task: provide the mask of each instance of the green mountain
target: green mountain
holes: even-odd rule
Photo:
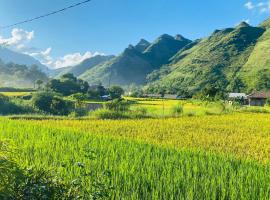
[[[152,44],[144,39],[141,39],[139,43],[135,46],[135,49],[140,52],[143,52]]]
[[[269,55],[270,47],[270,34],[266,28],[269,23],[264,23],[258,27],[253,27],[242,21],[237,27],[220,30],[216,30],[210,37],[196,41],[187,45],[174,56],[170,60],[170,64],[164,66],[159,70],[154,72],[148,76],[150,82],[147,87],[151,91],[157,91],[161,88],[167,90],[167,92],[184,94],[188,93],[193,94],[208,86],[229,90],[227,91],[246,91],[254,87],[250,81],[253,77],[263,70],[269,70],[269,63],[267,55]],[[267,81],[267,77],[265,77],[265,71],[263,71],[265,81]]]
[[[146,76],[154,70],[159,68],[163,65],[169,63],[169,59],[174,55],[182,48],[186,45],[190,43],[191,41],[179,35],[178,34],[175,38],[166,34],[161,36],[157,39],[151,44],[145,40],[142,39],[137,45],[133,46],[131,45],[127,48],[118,56],[103,64],[94,67],[88,70],[79,77],[87,81],[91,84],[94,84],[100,82],[106,85],[112,84],[116,84],[124,86],[134,84],[138,85],[142,85],[146,83]]]
[[[244,83],[247,87],[250,90],[254,89],[261,90],[266,89],[270,89],[270,35],[270,19],[260,25],[260,27],[267,29],[266,30],[263,35],[259,38],[256,44],[247,61],[240,71],[240,76]]]
[[[80,76],[82,74],[86,71],[96,66],[109,60],[113,58],[115,56],[108,56],[98,55],[93,57],[92,57],[85,60],[79,64],[75,66],[70,67],[66,67],[60,71],[59,69],[59,72],[57,76],[58,77],[62,76],[62,75],[67,73],[71,73],[76,76]]]
[[[111,84],[124,85],[128,85],[133,83],[136,84],[141,84],[145,82],[145,74],[150,73],[152,68],[151,64],[145,59],[142,53],[136,50],[132,45],[125,49],[123,53],[111,60],[103,64],[97,66],[87,71],[79,77],[87,81],[91,84],[95,84],[100,82],[106,86]]]

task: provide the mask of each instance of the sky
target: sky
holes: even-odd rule
[[[161,35],[165,33],[173,35],[180,34],[187,38],[192,40],[205,37],[209,35],[216,29],[220,29],[234,26],[242,21],[246,21],[252,25],[257,25],[264,20],[270,17],[270,0],[206,0],[202,1],[198,0],[92,0],[91,2],[58,14],[36,21],[7,29],[0,29],[0,43],[8,44],[9,48],[33,56],[48,66],[55,68],[63,67],[77,64],[86,58],[99,54],[116,55],[120,53],[130,44],[135,44],[142,38],[151,42]],[[83,0],[0,0],[0,26],[6,26],[30,18],[35,17],[79,2]]]

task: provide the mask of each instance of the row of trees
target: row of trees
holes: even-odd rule
[[[79,93],[85,95],[86,100],[87,99],[102,99],[103,96],[108,96],[112,99],[121,98],[121,97],[124,93],[124,91],[121,87],[117,86],[113,86],[109,88],[106,88],[100,84],[91,86],[89,86],[88,82],[85,81],[81,79],[79,79],[72,74],[68,73],[70,74],[65,74],[58,79],[52,79],[48,81],[44,88],[47,91],[55,92],[64,96],[68,96],[73,95]],[[37,80],[36,83],[40,89],[43,83],[41,80]]]
[[[37,83],[41,90],[33,95],[32,102],[34,107],[41,111],[45,113],[56,115],[67,115],[74,112],[76,116],[81,116],[87,114],[87,109],[85,109],[85,101],[90,100],[101,100],[105,99],[107,100],[120,99],[124,92],[122,88],[118,86],[113,86],[109,88],[105,88],[100,84],[92,86],[89,86],[88,82],[82,80],[77,78],[72,74],[66,74],[57,79],[53,79],[49,80],[47,84],[42,88],[41,86],[43,84],[41,81]]]

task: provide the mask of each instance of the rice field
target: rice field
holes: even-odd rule
[[[111,194],[110,199],[266,199],[270,199],[270,114],[253,114],[235,113],[226,115],[212,116],[199,116],[175,118],[128,120],[70,120],[66,119],[60,120],[53,119],[45,120],[14,120],[0,117],[0,140],[7,140],[18,148],[20,163],[25,166],[34,166],[44,169],[55,169],[67,180],[73,180],[80,175],[80,169],[78,163],[82,164],[95,174],[107,171],[111,174],[110,183],[113,188]],[[85,187],[91,187],[91,178],[85,182]]]
[[[186,115],[192,115],[201,116],[206,114],[207,113],[217,114],[221,113],[223,108],[220,102],[204,102],[197,100],[174,100],[164,99],[166,100],[160,99],[154,99],[136,98],[132,98],[128,97],[125,99],[136,102],[132,105],[131,109],[143,108],[147,110],[147,114],[148,113],[152,116],[157,117],[161,117],[163,116],[168,117],[172,115],[172,111],[175,106],[179,106],[183,107],[183,114]]]
[[[2,94],[9,97],[19,97],[27,95],[30,95],[32,93],[30,92],[0,92],[0,94]]]

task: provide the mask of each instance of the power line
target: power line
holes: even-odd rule
[[[4,26],[0,26],[0,29],[5,29],[13,27],[19,25],[27,23],[43,18],[53,15],[57,14],[58,13],[63,12],[69,9],[79,6],[83,4],[85,4],[93,0],[86,0],[81,2],[80,2],[69,6],[52,12],[42,15],[32,18],[24,20],[25,21],[18,22],[10,25]]]

